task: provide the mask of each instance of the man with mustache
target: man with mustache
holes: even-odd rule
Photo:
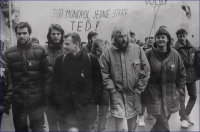
[[[49,105],[50,91],[50,81],[52,77],[52,70],[49,59],[48,54],[44,47],[38,44],[32,42],[30,38],[31,31],[31,26],[26,22],[21,22],[15,26],[15,31],[17,38],[17,44],[7,49],[3,56],[3,60],[6,62],[11,75],[13,95],[12,109],[13,115],[13,119],[15,131],[28,131],[27,121],[27,117],[29,117],[30,126],[33,131],[43,131],[44,117],[44,106]]]
[[[49,55],[50,60],[51,62],[52,68],[53,70],[55,63],[55,59],[56,61],[57,57],[66,53],[66,50],[63,45],[63,39],[64,31],[62,27],[58,24],[51,24],[49,27],[48,33],[47,36],[47,45],[45,45],[45,47]],[[57,123],[59,119],[59,115],[57,113],[57,108],[55,109],[56,104],[53,99],[52,101],[51,99],[51,105],[48,107],[47,107],[45,111],[46,113],[49,126],[49,131],[59,131]],[[54,95],[53,91],[52,94],[53,95]]]
[[[186,73],[186,85],[189,97],[190,97],[188,103],[186,107],[185,108],[185,104],[183,103],[180,104],[181,110],[180,108],[179,114],[181,118],[181,125],[183,128],[187,128],[188,127],[188,123],[193,125],[194,123],[191,118],[190,115],[191,112],[195,104],[197,96],[196,86],[195,82],[199,79],[198,58],[198,54],[196,50],[192,45],[188,39],[187,40],[187,36],[188,32],[184,29],[182,28],[178,30],[177,31],[176,33],[178,40],[175,44],[174,47],[179,53],[183,61],[185,67]]]
[[[109,47],[104,50],[101,56],[102,70],[102,75],[105,88],[110,94],[111,98],[110,99],[111,113],[115,118],[116,131],[131,131],[135,130],[136,126],[136,122],[137,116],[141,111],[141,94],[145,89],[147,85],[150,75],[150,69],[148,61],[144,52],[138,45],[129,43],[128,33],[122,28],[116,27],[113,31],[111,37],[113,45]]]

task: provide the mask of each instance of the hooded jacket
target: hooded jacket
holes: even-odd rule
[[[124,117],[128,119],[133,117],[135,116],[141,112],[141,97],[140,93],[144,91],[147,85],[150,75],[150,69],[148,61],[144,52],[138,45],[133,44],[129,44],[127,48],[126,49],[122,51],[119,49],[113,44],[113,45],[104,50],[101,56],[102,69],[102,73],[104,85],[105,89],[109,91],[111,94],[111,114],[116,117],[120,118],[124,118]],[[142,69],[144,71],[145,75],[144,77],[140,78],[141,73]]]
[[[172,47],[177,50],[181,57],[186,70],[186,82],[189,83],[193,83],[197,80],[199,79],[199,66],[198,68],[199,63],[198,54],[196,50],[187,39],[186,41],[186,46],[185,46],[178,41],[177,40],[176,44]]]
[[[186,75],[184,66],[181,58],[177,51],[168,46],[167,51],[167,52],[164,58],[160,56],[156,49],[155,48],[156,44],[154,43],[153,47],[145,52],[149,62],[151,70],[151,74],[148,85],[145,91],[147,102],[147,108],[150,114],[161,114],[162,109],[164,109],[164,114],[166,117],[171,114],[176,112],[179,111],[180,107],[180,101],[183,101],[185,98],[184,90],[186,82]]]

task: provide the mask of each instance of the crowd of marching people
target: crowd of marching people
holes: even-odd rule
[[[145,126],[144,117],[145,110],[146,108],[149,120],[156,119],[155,123],[150,131],[170,131],[168,120],[172,114],[179,111],[181,126],[186,129],[189,124],[194,124],[190,115],[195,104],[197,96],[195,83],[199,78],[199,58],[198,51],[195,49],[187,38],[188,32],[182,28],[176,31],[177,41],[174,45],[173,39],[165,26],[160,26],[153,37],[145,37],[145,45],[140,40],[136,40],[134,31],[127,32],[124,28],[115,27],[111,34],[111,43],[100,38],[98,32],[90,31],[87,36],[88,42],[82,42],[79,34],[75,32],[71,33],[65,33],[62,27],[58,24],[50,24],[48,32],[46,46],[40,44],[38,38],[30,38],[32,30],[30,25],[26,22],[21,22],[15,26],[15,31],[17,38],[17,44],[7,49],[3,54],[1,58],[1,81],[2,91],[0,95],[2,101],[0,105],[1,119],[3,113],[9,114],[10,105],[12,104],[13,119],[15,131],[21,131],[28,132],[27,117],[30,123],[30,129],[34,132],[39,131],[43,131],[45,122],[44,112],[48,120],[49,131],[95,131],[106,131],[109,115],[114,116],[116,131],[135,131],[138,124],[141,128]],[[189,101],[185,107],[185,86],[189,96]],[[97,128],[94,127],[96,122]]]

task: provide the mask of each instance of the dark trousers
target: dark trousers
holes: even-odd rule
[[[142,111],[139,115],[139,116],[143,116],[145,112],[146,105],[143,105],[142,103]],[[147,114],[149,114],[148,110],[146,109],[147,110]]]
[[[168,121],[171,115],[167,116],[167,117],[163,114],[159,115],[152,115],[155,117],[156,121],[150,132],[162,132],[160,131],[165,132],[170,132],[169,125]]]
[[[27,110],[22,108],[21,106],[13,105],[12,108],[13,116],[14,128],[15,126],[15,131],[20,132],[28,132],[27,120],[27,116],[29,116],[30,127],[32,130],[32,132],[41,131],[43,131],[44,119],[44,107],[38,107],[30,109]]]
[[[98,110],[98,126],[97,130],[100,131],[106,130],[107,128],[108,117],[107,116],[109,112],[109,104],[110,96],[109,92],[108,92],[104,90],[103,93],[102,99],[102,103],[103,104],[99,105]]]
[[[48,106],[45,110],[45,112],[46,114],[49,127],[49,131],[51,132],[56,131],[58,132],[59,130],[57,122],[59,123],[58,119],[59,121],[59,118],[58,113],[56,109],[52,106]]]
[[[189,115],[191,112],[195,104],[197,96],[196,87],[195,81],[194,83],[186,83],[186,87],[188,92],[189,97],[190,97],[186,107],[185,106],[184,102],[186,101],[182,101],[180,104],[180,109],[179,114],[181,118],[180,120],[183,121],[181,120],[186,120],[186,115]],[[184,91],[185,93],[185,88]]]

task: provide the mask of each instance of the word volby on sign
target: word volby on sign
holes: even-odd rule
[[[150,5],[165,5],[167,2],[167,0],[145,0],[147,6],[149,2]]]

